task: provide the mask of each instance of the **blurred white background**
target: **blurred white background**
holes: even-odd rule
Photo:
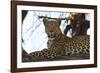
[[[0,0],[0,73],[10,73],[10,55],[11,57],[10,53],[11,54],[10,50],[11,52],[10,44],[11,46],[10,42],[11,44],[10,33],[11,35],[10,31],[11,29],[10,24],[11,26],[10,21],[11,21],[10,18],[11,20],[10,11],[10,0]],[[76,72],[81,73],[88,73],[86,72],[91,73],[99,73],[100,71],[100,57],[98,57],[98,67],[96,68],[77,69],[61,70],[49,71],[35,72],[38,73],[56,73],[54,72],[63,73],[78,73]],[[98,5],[98,13],[100,13],[100,1],[98,0],[31,0],[34,1],[40,1],[47,2],[45,1],[51,2],[62,3],[66,3],[79,4],[94,5]],[[100,29],[99,30],[100,26],[100,21],[98,20],[98,27],[97,25],[98,31],[98,37],[100,37],[100,33],[99,35]],[[100,51],[99,47],[100,48],[99,44],[98,45],[98,56],[100,56]],[[98,18],[99,20],[100,18],[100,14],[98,14]],[[100,38],[98,38],[98,44],[99,42],[100,44]],[[30,73],[34,73],[32,72],[31,72]],[[30,72],[26,72],[28,73]]]

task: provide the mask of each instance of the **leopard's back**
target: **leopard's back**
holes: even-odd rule
[[[77,55],[84,54],[89,54],[90,42],[90,40],[89,35],[78,36],[72,37],[74,38],[69,38],[65,36],[62,34],[60,35],[56,38],[56,39],[52,41],[52,44],[50,48],[48,48],[48,49],[56,51],[56,53],[63,55],[72,55],[79,54]]]
[[[69,38],[70,39],[68,43],[68,40],[66,44],[66,50],[65,48],[66,55],[78,55],[85,54],[89,54],[90,46],[90,39],[89,35],[84,35],[80,36],[75,36],[72,38],[71,39]]]

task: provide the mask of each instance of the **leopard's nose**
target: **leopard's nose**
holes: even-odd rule
[[[51,36],[53,36],[53,33],[51,33]]]
[[[51,33],[51,37],[54,38],[55,38],[55,33]]]
[[[54,38],[54,33],[52,32],[53,33],[50,32],[48,36],[50,38]]]

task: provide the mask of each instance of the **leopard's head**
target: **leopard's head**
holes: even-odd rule
[[[60,33],[61,35],[60,25],[61,21],[58,19],[48,19],[46,16],[44,19],[43,17],[43,22],[45,27],[45,31],[48,36],[48,38],[54,38],[58,36]]]

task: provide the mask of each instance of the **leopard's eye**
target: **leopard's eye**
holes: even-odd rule
[[[50,35],[47,36],[50,38]]]

